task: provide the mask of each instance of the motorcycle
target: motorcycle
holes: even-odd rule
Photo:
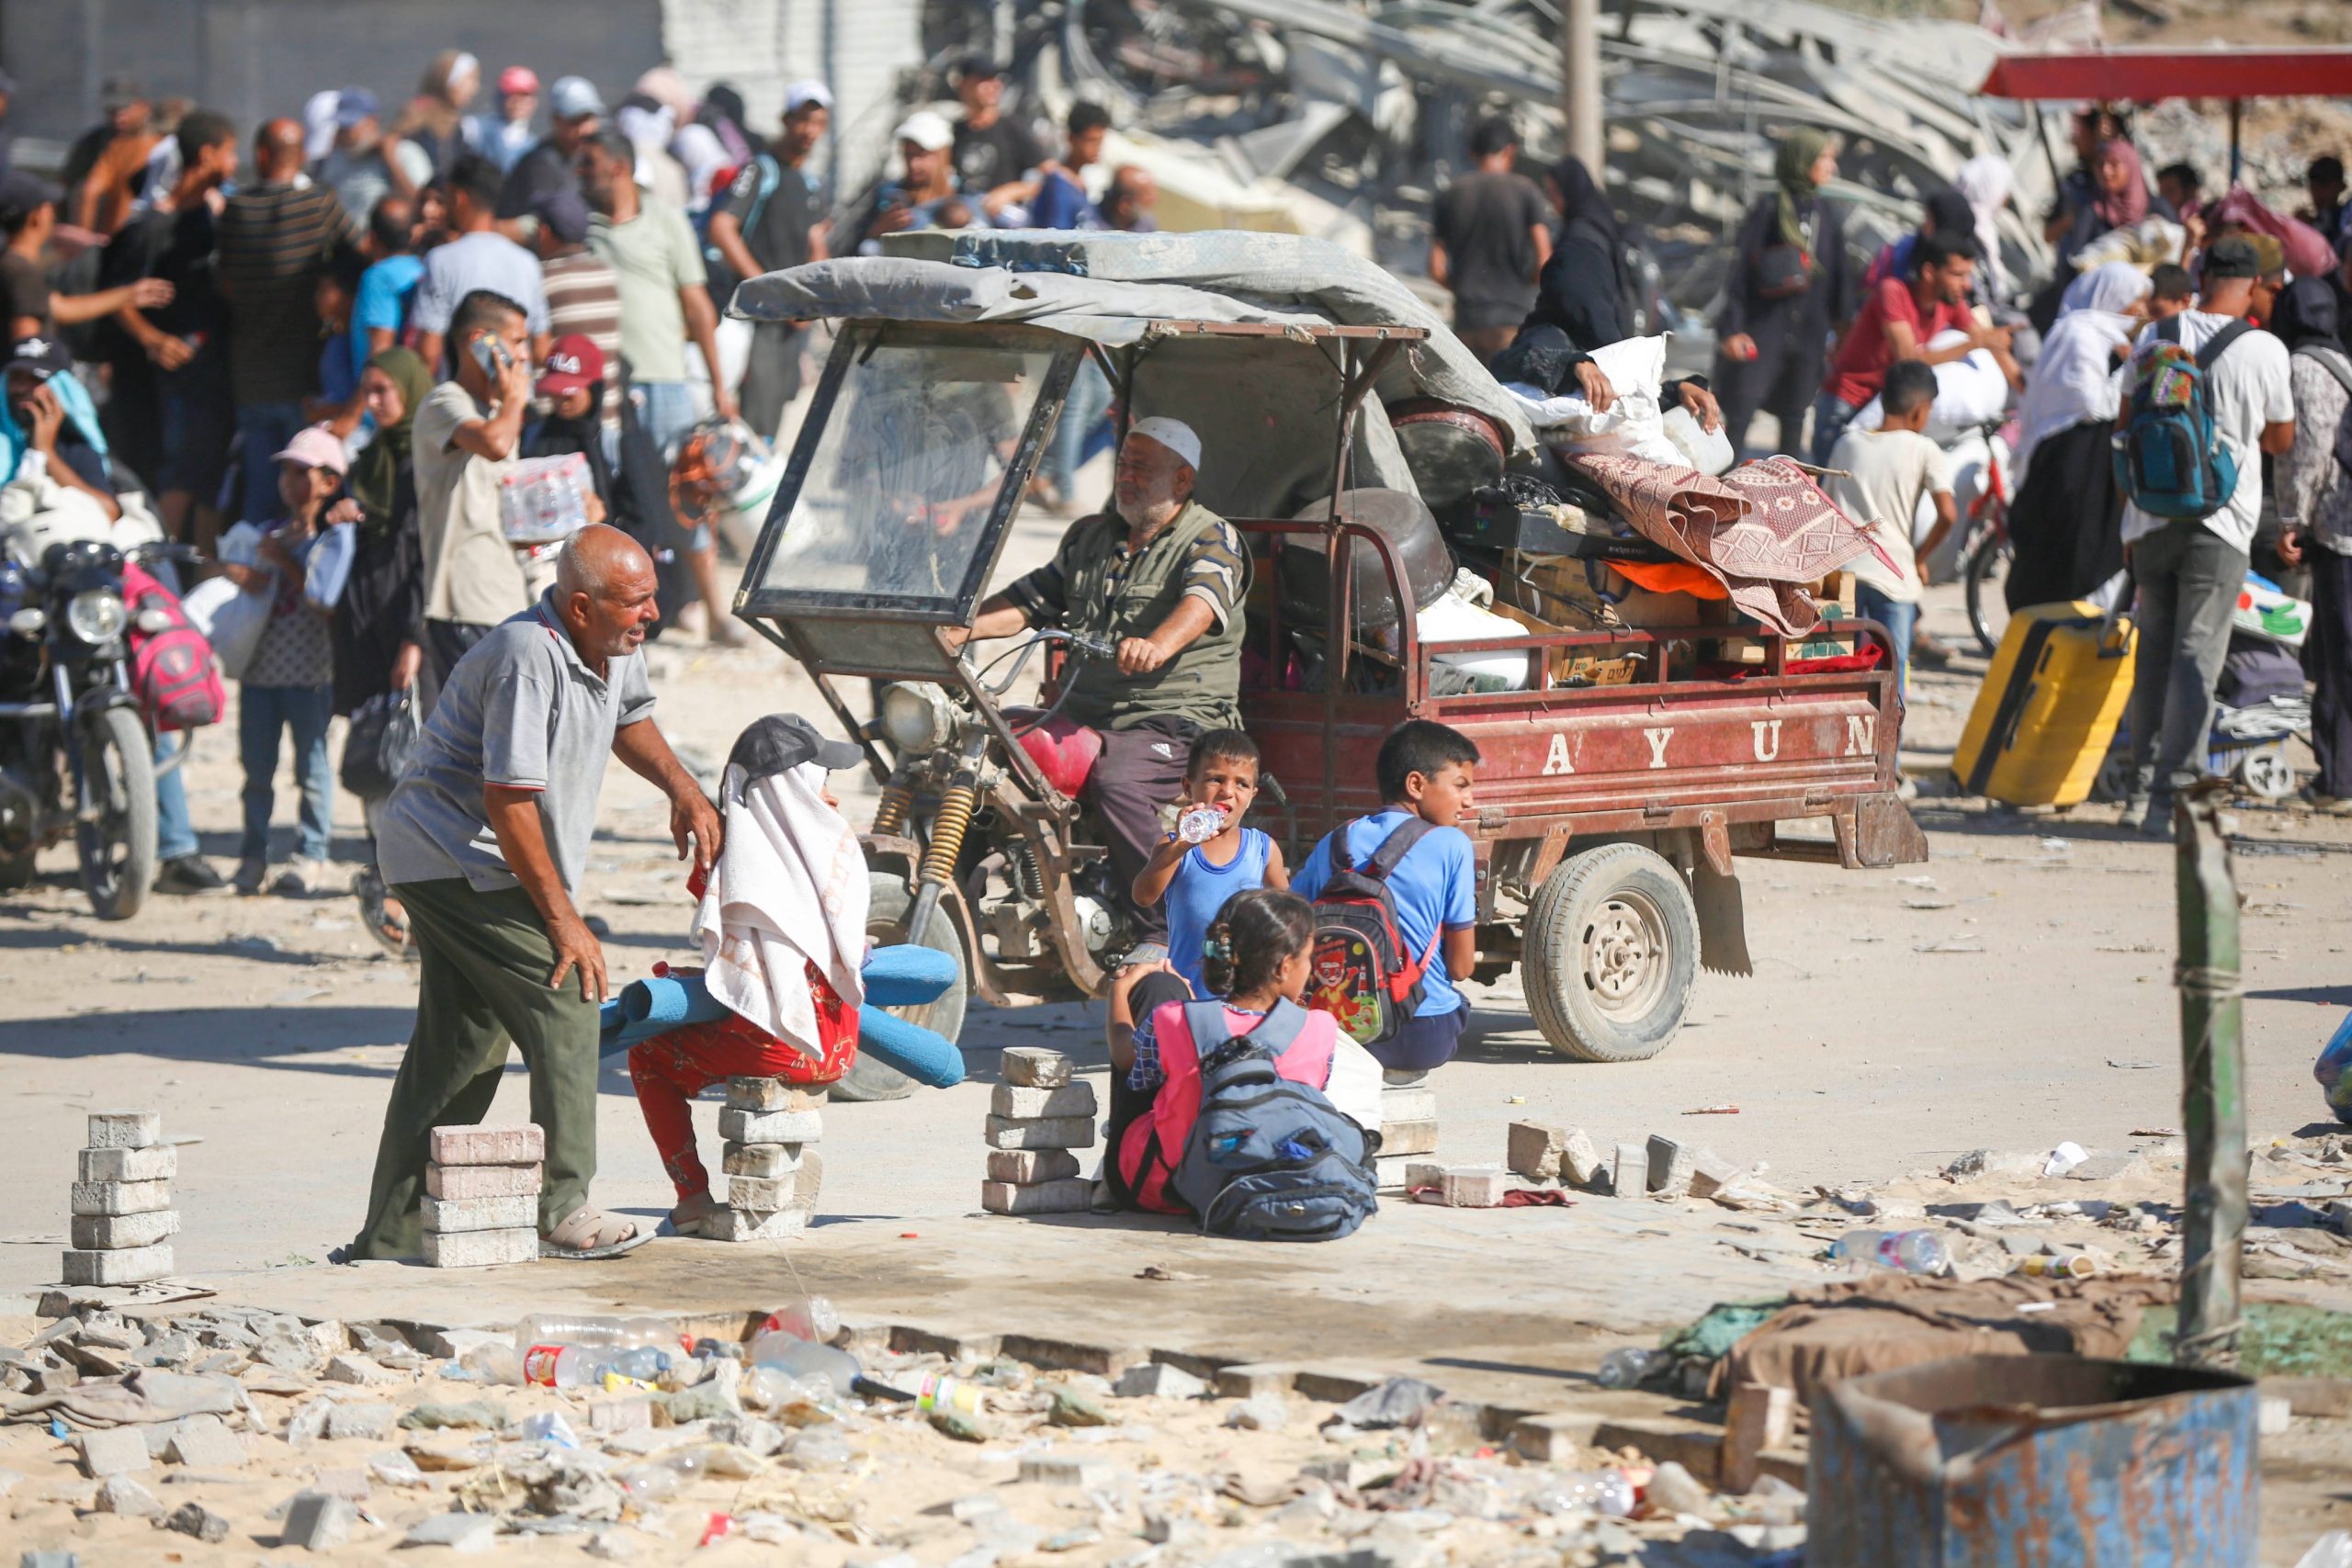
[[[0,891],[29,885],[40,852],[71,835],[75,839],[84,889],[101,919],[127,919],[141,908],[155,879],[158,851],[153,741],[131,687],[127,640],[134,621],[123,593],[124,552],[104,540],[80,539],[49,544],[36,570],[0,558]],[[194,559],[187,547],[157,544],[135,547],[135,559]]]

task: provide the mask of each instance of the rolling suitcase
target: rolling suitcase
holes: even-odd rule
[[[2135,631],[2127,615],[2107,615],[2087,601],[2029,606],[2011,618],[1954,752],[1953,773],[1965,791],[2012,806],[2071,806],[2087,799],[2132,693]]]

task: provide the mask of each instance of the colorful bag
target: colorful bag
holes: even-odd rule
[[[219,722],[225,712],[225,689],[209,644],[192,620],[177,594],[134,562],[124,562],[123,591],[130,615],[129,643],[133,690],[151,726],[158,731],[187,730]],[[156,630],[145,630],[141,623],[151,612],[163,614],[169,623]]]
[[[1313,903],[1317,922],[1311,947],[1308,1007],[1331,1013],[1341,1029],[1364,1046],[1394,1039],[1424,999],[1423,976],[1442,933],[1434,931],[1428,948],[1417,957],[1405,946],[1388,879],[1399,863],[1433,826],[1418,817],[1408,818],[1390,832],[1361,870],[1352,865],[1348,846],[1350,823],[1329,835],[1330,876]]]
[[[2115,446],[2116,481],[2130,502],[2146,514],[2174,520],[2200,520],[2224,508],[2238,483],[2238,462],[2218,435],[2209,384],[2211,368],[2222,353],[2252,328],[2243,320],[2232,321],[2192,354],[2181,345],[2177,317],[2156,322],[2153,340],[2135,353],[2125,409],[2124,429]]]

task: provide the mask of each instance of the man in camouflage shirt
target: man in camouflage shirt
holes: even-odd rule
[[[1063,713],[1101,733],[1103,747],[1085,788],[1105,826],[1114,886],[1122,898],[1164,834],[1158,812],[1180,796],[1193,738],[1209,728],[1239,727],[1238,694],[1249,558],[1233,526],[1191,499],[1202,450],[1197,434],[1179,420],[1157,416],[1135,423],[1119,452],[1113,509],[1072,524],[1050,561],[982,603],[968,636],[981,639],[1012,636],[1033,626],[1054,626],[1116,645],[1115,661],[1076,659],[1066,676],[1071,686]],[[1149,942],[1164,937],[1164,910],[1131,907],[1139,933]]]

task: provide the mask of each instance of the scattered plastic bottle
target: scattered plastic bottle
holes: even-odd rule
[[[568,1390],[591,1385],[601,1381],[602,1352],[570,1344],[542,1343],[533,1345],[521,1353],[521,1383]]]
[[[514,1339],[517,1348],[525,1350],[537,1345],[560,1344],[594,1349],[626,1349],[644,1346],[684,1348],[676,1326],[660,1318],[650,1316],[594,1316],[562,1314],[530,1314],[517,1322]]]
[[[1537,1492],[1530,1501],[1539,1511],[1558,1516],[1589,1511],[1609,1517],[1629,1517],[1636,1505],[1636,1490],[1630,1478],[1620,1470],[1611,1469],[1594,1472],[1564,1473]]]
[[[1596,1374],[1596,1382],[1603,1388],[1617,1389],[1634,1387],[1663,1365],[1666,1359],[1663,1352],[1652,1348],[1626,1348],[1611,1352],[1604,1359]]]
[[[915,1392],[915,1407],[921,1411],[951,1410],[968,1415],[981,1414],[984,1409],[984,1390],[973,1382],[942,1373],[931,1373],[922,1377]]]
[[[1940,1275],[1950,1265],[1950,1253],[1940,1232],[1920,1229],[1898,1232],[1869,1229],[1849,1232],[1832,1246],[1832,1259],[1862,1262],[1919,1275]]]
[[[640,1506],[664,1501],[674,1495],[684,1484],[684,1479],[677,1471],[662,1463],[649,1461],[629,1466],[616,1472],[614,1478],[628,1494],[631,1501]]]
[[[604,1372],[615,1374],[641,1382],[650,1382],[673,1364],[673,1357],[664,1350],[649,1345],[632,1348],[605,1359],[600,1370]]]
[[[830,1299],[821,1295],[803,1295],[773,1311],[763,1323],[755,1337],[775,1334],[784,1334],[798,1339],[820,1343],[829,1343],[840,1331],[842,1319]]]
[[[830,1389],[829,1397],[837,1400],[848,1398],[854,1382],[862,1375],[862,1367],[855,1357],[845,1351],[785,1332],[762,1333],[751,1344],[751,1359],[755,1367],[773,1367],[796,1379],[822,1382]]]
[[[833,1398],[830,1380],[811,1380],[796,1376],[777,1366],[754,1366],[743,1374],[738,1393],[745,1407],[773,1411],[796,1403],[823,1404]]]

